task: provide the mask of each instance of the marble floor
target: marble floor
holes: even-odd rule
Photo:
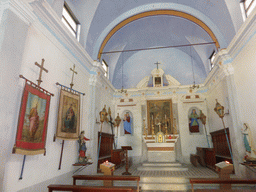
[[[177,191],[181,192],[182,191],[187,191],[185,192],[191,191],[191,186],[189,182],[189,178],[201,178],[199,177],[205,178],[210,177],[208,178],[218,177],[218,174],[212,170],[204,167],[195,167],[192,165],[188,165],[174,166],[176,167],[175,171],[170,171],[169,169],[166,171],[164,166],[159,168],[159,170],[151,170],[141,171],[137,169],[143,165],[141,164],[137,165],[132,165],[128,170],[132,175],[136,176],[140,176],[140,186],[143,192],[164,192]],[[136,182],[120,181],[115,181],[113,186],[136,186]],[[126,171],[125,166],[122,166],[114,171],[113,175],[122,175],[122,173]],[[104,184],[102,181],[94,181],[89,183],[83,183],[86,185],[93,185],[95,186]],[[180,172],[179,170],[180,167]]]
[[[190,178],[219,178],[218,174],[214,171],[208,168],[199,166],[200,167],[195,167],[192,165],[186,165],[182,164],[181,166],[175,166],[176,168],[181,167],[180,172],[177,168],[175,171],[165,170],[164,166],[158,170],[153,169],[151,170],[142,171],[137,168],[142,166],[142,164],[137,165],[132,165],[128,170],[132,175],[136,176],[140,176],[140,182],[141,192],[191,192],[191,185],[189,181]],[[136,182],[120,181],[115,181],[113,186],[136,186]],[[220,185],[199,185],[193,187],[196,189],[218,189]],[[125,166],[122,166],[114,171],[113,175],[122,175],[122,173],[126,171]],[[94,181],[92,182],[82,183],[87,185],[91,185],[98,186],[103,185],[103,181]],[[236,178],[235,175],[231,175],[232,178]]]

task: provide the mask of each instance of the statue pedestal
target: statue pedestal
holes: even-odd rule
[[[144,142],[146,143],[148,156],[148,162],[174,162],[176,161],[175,146],[176,143],[178,138],[178,135],[172,135],[172,139],[167,139],[163,140],[166,142],[157,143],[155,138],[151,136],[145,137],[143,137]]]

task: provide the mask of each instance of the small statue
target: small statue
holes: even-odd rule
[[[244,123],[243,126],[242,131],[241,129],[243,136],[244,144],[246,151],[245,160],[251,160],[256,161],[256,151],[253,141],[251,132],[250,128],[247,123]]]
[[[87,151],[86,145],[86,141],[87,141],[91,140],[87,138],[84,136],[84,131],[80,131],[82,132],[80,133],[78,142],[79,144],[79,155],[78,162],[81,163],[86,163],[88,160],[86,156],[86,149]]]

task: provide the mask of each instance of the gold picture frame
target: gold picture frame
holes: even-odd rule
[[[173,134],[173,117],[172,104],[172,100],[170,99],[168,100],[148,100],[147,103],[147,113],[148,131],[148,135],[152,135],[152,133],[155,135],[160,131],[164,133],[166,133],[166,126],[167,128],[167,134]]]

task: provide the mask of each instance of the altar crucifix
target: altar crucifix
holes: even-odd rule
[[[155,63],[157,66],[157,70],[158,68],[158,66],[160,63],[159,64],[157,60],[157,63]]]
[[[75,70],[75,65],[73,65],[73,69],[71,68],[69,69],[73,72],[72,77],[71,83],[70,86],[71,90],[72,88],[74,84],[73,85],[74,74],[78,74],[77,73]]]
[[[38,81],[38,85],[39,87],[42,81],[41,79],[42,77],[42,73],[44,70],[47,74],[48,72],[48,70],[43,67],[44,65],[44,61],[46,60],[42,59],[42,61],[41,65],[36,62],[35,61],[35,65],[39,67],[40,68],[39,79],[36,81]]]

